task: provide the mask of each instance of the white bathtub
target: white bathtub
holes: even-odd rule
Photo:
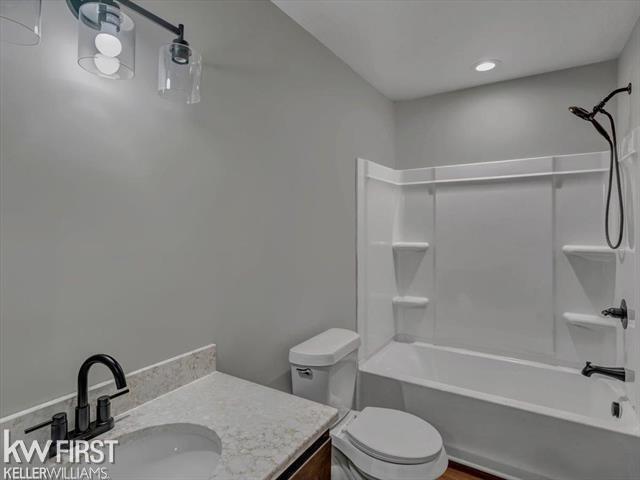
[[[359,406],[380,406],[404,410],[424,418],[441,432],[448,452],[452,459],[513,479],[640,480],[640,427],[636,413],[624,395],[620,382],[596,376],[585,378],[577,370],[421,343],[392,342],[360,365]],[[622,405],[622,417],[612,417],[611,404],[615,401]]]

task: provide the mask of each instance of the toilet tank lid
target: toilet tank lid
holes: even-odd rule
[[[289,356],[290,363],[305,366],[327,366],[334,365],[344,357],[357,349],[360,344],[360,337],[357,333],[350,330],[337,328],[332,328],[305,341],[290,349]]]

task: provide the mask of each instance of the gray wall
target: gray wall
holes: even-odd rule
[[[332,326],[355,328],[355,243],[354,158],[358,156],[393,164],[393,106],[275,6],[267,2],[166,0],[142,2],[157,13],[187,25],[188,39],[202,51],[205,61],[202,103],[192,107],[170,104],[155,95],[157,49],[172,36],[137,16],[137,74],[133,81],[114,82],[89,75],[76,65],[76,25],[63,0],[43,2],[43,42],[35,49],[1,44],[1,248],[2,274],[0,339],[1,414],[7,414],[75,390],[75,375],[82,360],[93,352],[113,353],[129,371],[211,342],[218,344],[220,370],[286,389],[288,377],[287,353],[290,345]]]
[[[477,162],[605,150],[608,146],[593,131],[591,127],[568,112],[567,107],[571,105],[590,107],[616,85],[616,60],[513,80],[396,103],[396,160],[399,168],[405,168]]]

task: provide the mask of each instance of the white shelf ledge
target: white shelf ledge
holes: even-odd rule
[[[429,299],[424,297],[406,296],[397,296],[393,298],[393,305],[410,308],[419,308],[426,307],[429,302]]]
[[[429,242],[393,242],[392,246],[394,251],[413,251],[422,252],[426,251],[429,247]]]
[[[609,318],[594,315],[566,312],[562,314],[566,322],[570,324],[587,328],[615,328],[618,323],[616,320]]]
[[[607,246],[587,245],[564,245],[561,250],[567,255],[571,255],[578,256],[592,260],[598,260],[602,261],[607,260],[614,259],[616,251]]]
[[[608,172],[608,168],[598,168],[594,169],[540,172],[486,176],[459,178],[453,178],[435,179],[412,181],[403,181],[393,180],[370,174],[365,177],[371,179],[394,185],[401,186],[429,185],[436,184],[449,184],[460,183],[483,182],[502,181],[506,180],[548,177],[559,177],[571,175],[602,173]]]

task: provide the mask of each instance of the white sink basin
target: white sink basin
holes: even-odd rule
[[[205,480],[211,478],[219,461],[221,452],[221,440],[215,432],[205,427],[192,424],[167,424],[142,429],[118,438],[119,443],[115,447],[115,463],[107,466],[111,480]]]

